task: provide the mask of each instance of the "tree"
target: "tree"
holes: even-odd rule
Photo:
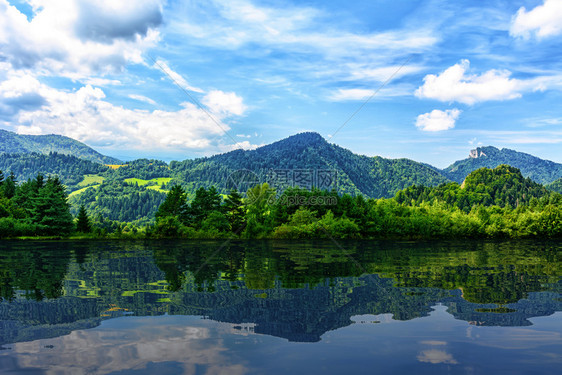
[[[78,232],[85,233],[90,233],[92,228],[91,229],[91,224],[85,208],[84,205],[81,205],[77,216],[77,220],[76,227]]]
[[[41,234],[52,235],[69,235],[73,228],[73,218],[69,210],[65,188],[57,177],[51,178],[50,176],[45,183],[42,177],[39,174],[36,180],[34,186],[38,187],[37,194],[32,206],[32,223],[37,224]]]
[[[10,199],[15,195],[16,189],[16,180],[14,175],[12,171],[8,178],[6,178],[3,182],[1,186],[2,192],[6,198]]]
[[[189,215],[188,224],[197,228],[200,227],[202,222],[207,218],[208,214],[214,211],[220,211],[222,198],[213,185],[207,190],[202,187],[198,189],[189,209]]]
[[[171,216],[177,218],[182,221],[186,219],[187,211],[188,207],[187,202],[187,198],[185,190],[179,185],[174,185],[170,190],[166,196],[166,198],[163,203],[159,206],[158,210],[155,215],[157,222],[163,218]]]
[[[229,194],[225,199],[225,202],[223,206],[223,209],[229,222],[230,230],[235,233],[240,233],[245,225],[245,211],[242,200],[242,196],[236,189],[232,189]]]

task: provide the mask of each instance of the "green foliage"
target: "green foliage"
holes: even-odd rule
[[[509,165],[520,170],[523,176],[531,179],[536,182],[543,184],[550,183],[558,179],[562,178],[562,164],[556,163],[546,160],[524,153],[508,149],[500,149],[490,146],[486,147],[480,147],[476,149],[478,156],[477,158],[469,158],[458,161],[441,171],[446,177],[460,184],[471,172],[481,168],[488,168],[492,169],[504,164]]]
[[[229,230],[237,234],[241,232],[244,228],[245,224],[245,210],[242,199],[242,195],[236,190],[232,189],[227,196],[224,201],[223,209],[229,224]]]
[[[23,154],[0,154],[0,170],[9,170],[14,173],[17,180],[24,181],[34,178],[39,173],[46,176],[53,175],[60,176],[61,181],[72,190],[78,188],[83,180],[85,175],[92,175],[104,172],[108,170],[106,166],[73,156],[53,152],[46,154],[33,153]]]
[[[120,164],[121,162],[117,159],[103,155],[84,144],[71,138],[59,135],[22,135],[12,132],[0,129],[0,154],[7,153],[16,153],[25,154],[32,153],[45,154],[54,153],[70,155],[97,163],[104,164]]]
[[[92,187],[86,189],[82,194],[70,196],[69,201],[72,206],[71,212],[76,214],[80,206],[84,205],[87,211],[95,217],[99,215],[111,221],[117,221],[123,223],[132,223],[136,225],[146,225],[152,221],[159,206],[165,200],[166,194],[145,188],[146,187],[127,184],[121,181],[106,180],[96,188]]]
[[[13,185],[13,175],[1,183],[0,200],[0,238],[22,236],[65,236],[70,234],[74,227],[73,220],[69,210],[65,188],[57,177],[49,177],[46,181],[42,175],[38,175],[35,179],[27,181],[18,186]],[[15,186],[14,194],[5,195],[5,184],[9,184],[10,189]]]
[[[176,217],[181,220],[186,220],[188,207],[186,195],[184,189],[179,185],[174,185],[170,190],[167,195],[163,203],[159,206],[158,210],[155,215],[157,223],[160,218],[172,216]]]
[[[232,173],[239,170],[249,170],[257,176],[266,176],[273,170],[328,170],[336,173],[337,182],[333,186],[339,194],[363,195],[370,198],[391,197],[399,190],[415,184],[432,186],[448,181],[439,172],[429,166],[406,159],[386,159],[379,157],[370,157],[354,154],[350,151],[329,143],[316,133],[302,133],[251,151],[236,150],[231,152],[206,158],[176,162],[171,162],[169,168],[175,181],[180,181],[186,188],[190,183],[194,188],[216,186],[220,193],[226,193],[231,189],[227,184]],[[271,187],[281,190],[281,186],[276,186],[274,181],[268,181]]]
[[[444,184],[436,187],[413,186],[398,192],[395,198],[398,203],[412,205],[418,205],[424,202],[440,201],[445,202],[452,207],[456,207],[468,213],[474,206],[481,205],[488,206],[492,205],[515,208],[521,205],[528,205],[533,198],[538,199],[550,196],[549,191],[541,185],[528,178],[524,178],[518,169],[505,165],[501,165],[492,170],[487,168],[481,168],[468,175],[461,186],[455,183]]]
[[[562,194],[562,178],[544,186],[547,188],[547,189],[557,193]]]
[[[84,205],[81,205],[77,216],[76,228],[77,232],[86,233],[90,233],[92,229],[89,217],[88,216],[85,208]]]

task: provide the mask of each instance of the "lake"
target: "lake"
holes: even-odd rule
[[[562,374],[562,244],[558,242],[519,241],[509,242],[475,241],[411,242],[346,241],[342,242],[204,241],[102,241],[80,242],[1,241],[0,246],[0,374],[309,374],[313,373],[378,374]]]

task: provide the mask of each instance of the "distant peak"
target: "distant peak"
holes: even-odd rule
[[[319,133],[313,132],[303,132],[288,137],[279,141],[273,143],[268,146],[287,146],[291,147],[300,146],[300,147],[312,145],[320,145],[328,143]],[[263,147],[268,147],[267,145]]]
[[[497,148],[492,146],[484,146],[482,147],[478,147],[475,149],[470,150],[468,157],[473,159],[491,156],[491,154],[495,153],[499,151],[501,151]]]
[[[319,133],[315,132],[301,132],[303,133],[298,133],[287,138],[285,139],[290,139],[295,140],[300,139],[310,141],[325,141],[325,140]]]

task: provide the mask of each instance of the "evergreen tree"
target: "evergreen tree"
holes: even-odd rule
[[[222,198],[213,185],[207,190],[202,187],[198,189],[189,209],[189,217],[188,224],[198,228],[204,220],[208,214],[214,211],[220,211]]]
[[[183,221],[186,217],[188,205],[187,204],[187,197],[184,189],[180,185],[176,185],[171,188],[166,197],[166,198],[159,208],[155,215],[157,222],[161,219],[169,216],[176,217]]]
[[[230,228],[231,231],[239,234],[245,224],[245,211],[242,200],[242,196],[236,189],[232,189],[227,197],[225,198],[225,202],[223,206],[223,209],[229,222]]]
[[[33,186],[35,187],[42,186],[38,189],[36,198],[33,203],[31,221],[36,224],[41,234],[50,235],[69,235],[73,228],[73,218],[69,210],[69,205],[67,201],[67,197],[64,186],[57,177],[49,178],[44,182],[43,177],[39,174]]]
[[[14,175],[12,171],[9,177],[4,180],[1,186],[2,192],[6,198],[10,199],[15,195],[16,189],[16,180]]]
[[[77,216],[77,224],[76,222],[77,231],[83,233],[90,233],[92,228],[91,229],[91,224],[85,208],[84,205],[81,205]]]

